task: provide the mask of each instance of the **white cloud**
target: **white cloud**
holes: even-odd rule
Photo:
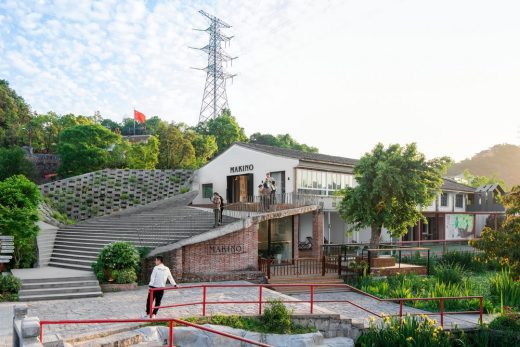
[[[520,47],[514,44],[520,33],[520,25],[514,15],[519,9],[517,3],[505,0],[491,8],[483,2],[466,0],[456,4],[445,0],[434,3],[423,1],[384,1],[362,2],[294,0],[250,1],[220,0],[195,2],[159,0],[151,10],[145,0],[67,0],[29,1],[3,0],[0,4],[0,78],[5,78],[39,112],[53,111],[91,114],[98,109],[103,115],[119,119],[129,115],[134,106],[149,115],[193,124],[197,121],[205,75],[189,68],[207,65],[205,54],[187,48],[207,45],[208,35],[191,28],[206,28],[209,22],[196,12],[201,8],[222,18],[233,26],[225,32],[235,37],[227,51],[238,58],[229,70],[240,74],[228,88],[229,103],[240,123],[250,132],[290,132],[300,140],[320,147],[323,152],[342,155],[358,156],[378,142],[417,142],[428,155],[450,154],[460,159],[492,143],[516,140],[516,126],[482,137],[473,135],[482,131],[482,125],[491,119],[499,124],[518,123],[518,104]]]

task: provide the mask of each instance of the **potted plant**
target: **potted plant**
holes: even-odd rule
[[[271,246],[271,254],[273,254],[277,262],[277,264],[280,264],[282,259],[282,253],[284,249],[284,247],[283,243],[279,242],[277,243],[272,243]]]

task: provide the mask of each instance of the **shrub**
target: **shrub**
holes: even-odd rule
[[[100,281],[103,282],[111,278],[106,278],[108,272],[115,270],[136,269],[140,262],[139,253],[135,246],[127,242],[115,242],[103,247],[96,261],[92,266],[93,270]]]
[[[358,339],[356,345],[374,347],[401,346],[441,347],[448,346],[452,346],[452,339],[451,334],[437,327],[434,321],[426,317],[406,316],[402,321],[397,317],[385,317],[383,322],[371,322],[370,326]]]
[[[436,278],[441,282],[447,284],[453,284],[460,283],[466,274],[464,267],[456,263],[446,263],[442,262],[444,263],[439,264],[434,267],[434,273]]]
[[[115,283],[122,284],[134,283],[137,281],[137,277],[136,272],[134,269],[130,268],[131,269],[114,270],[112,273]]]
[[[490,293],[495,297],[498,302],[499,299],[503,312],[503,306],[508,306],[518,308],[520,308],[520,282],[514,281],[511,273],[510,269],[506,268],[499,272],[489,278],[490,288]]]
[[[10,274],[6,276],[0,275],[0,301],[14,301],[18,299],[17,295],[21,287],[21,281],[17,278]]]
[[[170,176],[169,179],[171,183],[175,184],[179,184],[181,180],[180,177],[176,176]]]
[[[182,194],[186,193],[190,191],[190,187],[184,186],[185,187],[181,187],[180,192]]]
[[[263,324],[267,330],[276,333],[283,334],[290,333],[292,324],[291,319],[291,311],[279,300],[270,300],[261,317],[260,320]]]
[[[496,318],[488,325],[491,330],[491,338],[493,345],[498,346],[516,346],[520,345],[520,313],[509,313],[507,314],[501,315]]]

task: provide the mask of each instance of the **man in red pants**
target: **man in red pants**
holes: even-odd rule
[[[178,287],[171,273],[170,269],[163,264],[163,256],[157,256],[155,260],[156,265],[153,270],[149,284],[149,288],[162,288],[166,287],[166,282],[169,281],[174,287]],[[164,290],[154,290],[153,295],[154,307],[160,306],[162,298],[164,294]],[[148,292],[146,303],[146,313],[144,316],[145,318],[149,317],[150,313],[150,292]],[[155,318],[158,312],[158,308],[154,308],[152,318]]]

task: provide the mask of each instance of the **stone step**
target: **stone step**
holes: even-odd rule
[[[74,252],[66,253],[58,252],[54,251],[51,256],[51,258],[56,258],[54,259],[61,258],[66,258],[70,257],[76,259],[90,260],[94,259],[94,262],[99,253],[88,255],[81,255]]]
[[[49,261],[49,266],[52,267],[64,268],[68,269],[72,269],[88,271],[92,271],[92,269],[90,265],[87,266],[83,265],[70,264],[67,262],[64,263],[62,262],[53,261],[52,258],[50,262]]]
[[[89,293],[94,292],[101,291],[99,284],[92,286],[82,285],[75,287],[69,287],[41,288],[25,290],[21,290],[19,294],[20,298],[37,295],[45,295],[62,294],[81,293],[85,293],[85,292]]]
[[[159,231],[153,230],[153,233],[148,231],[141,232],[139,233],[135,231],[116,232],[98,231],[89,230],[87,231],[63,231],[58,234],[57,238],[62,237],[73,236],[96,237],[96,238],[103,237],[114,237],[118,238],[125,237],[134,237],[139,236],[143,237],[155,235],[162,235],[164,236],[173,235],[181,237],[181,236],[190,237],[188,236],[199,234],[199,232],[189,230],[177,231]]]
[[[50,262],[55,262],[59,263],[63,262],[66,262],[70,264],[85,266],[90,266],[95,260],[95,258],[89,259],[80,259],[76,257],[71,256],[69,257],[60,257],[52,255]]]
[[[98,297],[103,295],[100,289],[99,291],[86,292],[78,293],[56,294],[30,295],[22,297],[19,297],[20,301],[30,301],[49,300],[72,299],[81,298]]]
[[[21,289],[22,290],[42,289],[57,288],[78,287],[82,285],[89,286],[99,286],[97,279],[87,280],[76,280],[72,281],[67,279],[67,281],[41,282],[43,281],[32,283],[28,283],[25,281],[23,281]]]
[[[38,278],[24,279],[22,281],[22,285],[36,284],[53,283],[59,283],[78,282],[82,282],[97,281],[97,279],[89,268],[90,274],[81,276],[61,277]]]

